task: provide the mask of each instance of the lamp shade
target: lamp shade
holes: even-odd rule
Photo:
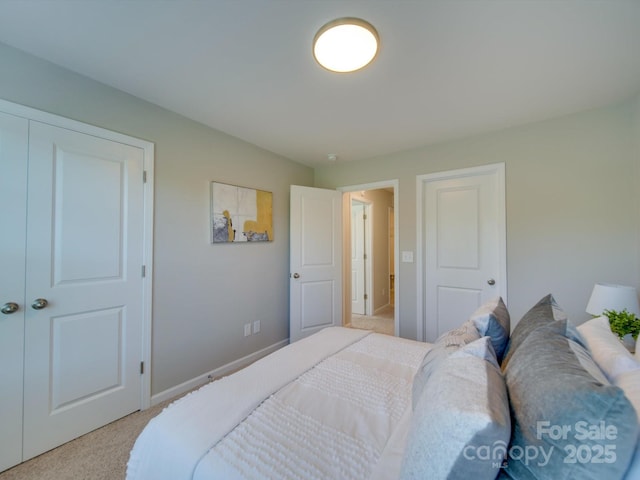
[[[614,310],[619,312],[625,309],[630,313],[640,316],[640,308],[637,293],[635,287],[621,285],[601,283],[597,283],[594,287],[586,309],[587,313],[598,316],[603,314],[604,310]]]

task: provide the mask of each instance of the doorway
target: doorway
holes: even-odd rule
[[[397,235],[398,227],[396,216],[391,213],[395,211],[397,198],[397,180],[345,187],[339,189],[343,192],[344,249],[352,253],[344,256],[343,267],[344,299],[343,306],[344,326],[366,329],[395,336],[399,335],[398,310],[399,285],[397,279],[396,260],[398,253]],[[365,219],[360,223],[362,218],[361,214],[366,215]],[[363,277],[361,271],[366,272]]]

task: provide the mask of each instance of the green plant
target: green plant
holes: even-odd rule
[[[628,334],[632,335],[633,339],[637,340],[640,330],[640,319],[625,309],[620,312],[613,310],[606,310],[602,313],[608,317],[611,330],[621,339]]]

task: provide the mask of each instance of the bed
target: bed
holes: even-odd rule
[[[333,327],[291,344],[234,374],[208,384],[170,405],[147,425],[133,446],[127,468],[127,480],[300,479],[350,479],[541,478],[640,478],[638,411],[640,407],[640,362],[617,342],[604,319],[595,319],[576,329],[567,319],[550,294],[532,307],[511,332],[509,313],[501,298],[492,300],[433,343],[419,342],[360,330]]]

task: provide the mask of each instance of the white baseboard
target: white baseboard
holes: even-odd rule
[[[211,371],[156,394],[151,396],[151,406],[154,406],[165,401],[190,391],[209,382],[213,379],[221,377],[244,367],[289,344],[289,339],[286,339],[246,356],[215,369]]]

